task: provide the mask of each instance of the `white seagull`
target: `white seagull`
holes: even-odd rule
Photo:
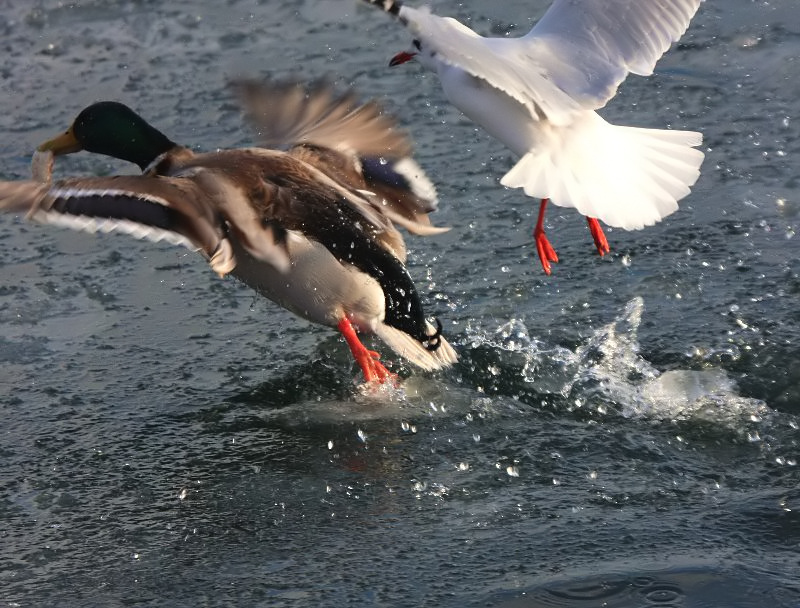
[[[364,0],[397,17],[413,33],[415,51],[398,53],[389,65],[404,63],[414,57],[439,76],[445,95],[457,108],[521,158],[500,180],[505,187],[522,188],[527,195],[541,199],[538,219],[534,233],[539,257],[546,274],[558,259],[545,234],[543,224],[547,202],[576,209],[586,217],[598,251],[602,255],[610,250],[597,219],[611,226],[632,230],[652,225],[678,209],[677,201],[688,195],[698,176],[704,153],[694,148],[703,142],[698,132],[639,128],[609,124],[595,112],[614,96],[629,72],[644,76],[651,75],[658,58],[684,33],[702,0],[556,0],[527,35],[519,38],[483,38],[455,19],[436,16],[429,9],[408,7],[395,0]]]

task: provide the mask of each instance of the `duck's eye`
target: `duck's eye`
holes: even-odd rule
[[[419,39],[414,39],[412,42],[413,45],[418,51],[421,50],[421,43]]]

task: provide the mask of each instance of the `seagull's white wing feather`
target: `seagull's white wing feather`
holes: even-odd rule
[[[421,41],[424,49],[435,51],[437,59],[485,81],[525,105],[534,120],[546,118],[555,124],[569,124],[571,115],[582,109],[578,103],[553,83],[549,72],[553,67],[540,61],[540,46],[546,54],[545,44],[536,39],[483,38],[455,19],[436,16],[427,8],[415,9],[404,5],[400,10],[400,18],[407,24],[413,35]]]
[[[484,80],[526,106],[535,120],[545,118],[555,125],[569,125],[576,112],[603,107],[629,72],[649,76],[660,57],[685,31],[702,0],[556,0],[528,35],[521,38],[484,38],[456,20],[432,15],[428,9],[414,9],[404,5],[400,10],[400,17],[427,48],[435,50],[437,59]]]
[[[542,18],[519,43],[540,49],[543,44],[549,48],[548,52],[538,55],[537,69],[543,68],[556,85],[586,108],[595,109],[603,106],[616,92],[617,88],[629,72],[645,76],[652,74],[655,65],[664,52],[685,33],[702,0],[555,0]]]

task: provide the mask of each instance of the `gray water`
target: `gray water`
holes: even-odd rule
[[[34,146],[64,129],[82,107],[98,99],[124,100],[177,141],[205,150],[253,142],[224,83],[233,75],[326,77],[380,99],[415,136],[418,160],[438,185],[441,203],[435,223],[454,227],[444,237],[410,238],[410,268],[431,313],[439,316],[462,357],[455,369],[431,375],[400,366],[403,386],[364,392],[344,343],[331,329],[307,325],[231,280],[218,280],[195,253],[115,235],[85,235],[0,217],[0,600],[4,606],[477,606],[584,608],[800,606],[800,388],[799,103],[800,90],[800,22],[795,1],[707,0],[681,43],[660,62],[654,78],[630,78],[603,115],[615,123],[703,130],[707,157],[695,191],[667,221],[641,232],[607,231],[612,254],[598,258],[583,219],[571,210],[549,209],[548,234],[562,260],[549,278],[541,273],[531,238],[535,202],[497,184],[514,159],[445,103],[435,78],[413,64],[390,70],[385,65],[410,39],[395,22],[353,0],[212,2],[0,0],[0,179],[24,179]],[[521,34],[545,10],[548,0],[438,2],[433,9],[465,20],[483,34]],[[106,158],[76,155],[59,162],[58,173],[100,175],[131,169]]]

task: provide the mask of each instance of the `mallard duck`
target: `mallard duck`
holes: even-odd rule
[[[602,255],[611,250],[598,220],[630,231],[652,225],[678,209],[678,200],[688,195],[698,176],[704,154],[694,148],[703,142],[698,132],[636,128],[609,124],[594,111],[606,105],[628,74],[650,75],[662,54],[683,35],[702,0],[556,0],[529,32],[520,38],[484,38],[455,19],[436,16],[427,8],[415,9],[397,0],[363,0],[395,16],[412,32],[414,49],[396,54],[389,63],[397,66],[414,58],[437,74],[448,101],[519,157],[519,161],[499,180],[505,187],[522,188],[527,195],[541,200],[534,236],[540,261],[547,275],[558,258],[544,231],[544,216],[548,200],[559,206],[574,208],[586,217],[597,250]]]
[[[30,220],[88,231],[116,231],[155,241],[164,240],[200,251],[219,276],[231,274],[266,297],[311,322],[336,327],[342,333],[367,382],[382,381],[392,376],[379,360],[379,354],[364,347],[356,332],[375,334],[401,356],[425,371],[446,368],[458,360],[455,351],[443,336],[438,319],[435,327],[426,319],[420,297],[405,266],[405,244],[394,223],[416,234],[434,234],[447,229],[432,226],[427,215],[437,207],[435,188],[411,157],[412,145],[407,135],[373,102],[358,104],[353,92],[337,96],[328,84],[317,84],[307,90],[297,83],[261,83],[242,81],[233,84],[265,146],[196,153],[172,141],[128,107],[112,100],[95,103],[82,110],[66,132],[38,146],[37,160],[84,150],[136,163],[143,174],[63,179],[55,182],[32,180],[0,183],[0,210],[25,213]]]

